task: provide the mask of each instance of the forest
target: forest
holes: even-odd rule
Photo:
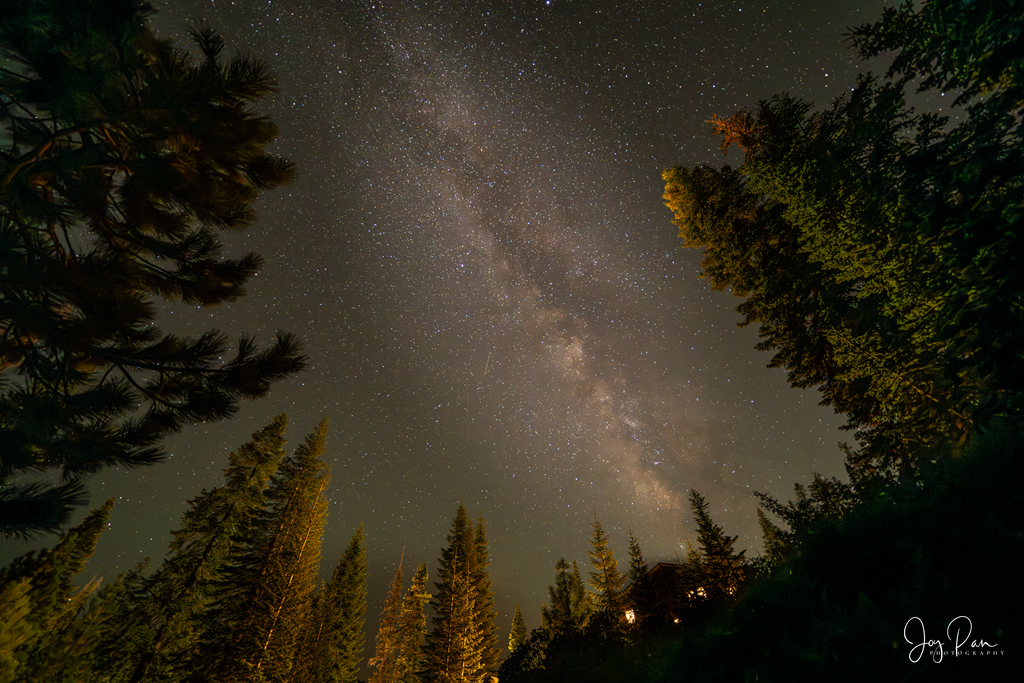
[[[319,581],[330,484],[326,417],[290,454],[284,447],[288,416],[280,415],[231,452],[221,484],[190,499],[164,558],[139,565],[106,585],[76,582],[115,509],[113,498],[68,530],[70,514],[85,504],[85,478],[106,468],[152,466],[164,457],[162,439],[196,422],[231,419],[242,400],[255,399],[308,363],[297,337],[284,332],[266,349],[247,336],[233,344],[217,330],[193,339],[160,330],[152,297],[206,305],[237,300],[263,260],[256,254],[224,259],[218,231],[249,226],[258,194],[292,180],[293,164],[266,151],[278,133],[275,123],[250,108],[275,87],[265,64],[248,57],[224,58],[224,42],[212,28],[192,30],[198,58],[153,35],[150,5],[133,0],[105,0],[80,4],[38,0],[0,8],[0,365],[0,536],[13,541],[48,532],[61,534],[52,549],[27,553],[0,569],[0,682],[358,681],[365,664],[371,683],[563,681],[1010,680],[1024,673],[1019,563],[1024,554],[1024,499],[1019,494],[1024,434],[1024,237],[1024,14],[1012,0],[940,1],[888,7],[876,22],[851,29],[850,44],[863,59],[887,57],[886,73],[862,75],[850,91],[823,106],[781,94],[708,124],[726,152],[738,148],[741,164],[666,168],[663,197],[685,248],[702,249],[702,278],[742,299],[737,310],[794,388],[818,390],[822,402],[847,419],[846,481],[814,474],[785,501],[757,493],[763,549],[743,549],[713,518],[715,502],[690,489],[687,502],[698,533],[683,557],[651,566],[632,531],[619,560],[595,512],[588,563],[559,558],[537,628],[528,633],[518,606],[511,624],[497,624],[486,523],[459,506],[436,559],[401,559],[383,605],[367,607],[365,538],[359,526],[326,582]],[[953,99],[944,111],[926,106],[935,92]],[[25,481],[38,472],[56,472],[55,481]]]

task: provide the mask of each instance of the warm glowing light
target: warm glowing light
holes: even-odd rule
[[[635,613],[631,608],[625,612],[626,621],[631,624],[635,622],[636,618]]]

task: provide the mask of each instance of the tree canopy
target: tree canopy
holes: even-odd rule
[[[294,165],[265,151],[279,131],[271,120],[251,107],[275,87],[266,64],[246,57],[223,59],[224,42],[214,30],[202,26],[191,31],[198,57],[156,37],[147,23],[154,8],[138,0],[34,0],[0,5],[0,48],[5,58],[0,79],[0,355],[0,534],[20,536],[58,528],[84,499],[80,478],[106,467],[148,465],[162,459],[161,439],[189,423],[222,419],[235,413],[240,400],[264,396],[273,382],[305,367],[298,340],[286,332],[262,350],[251,335],[232,340],[216,329],[191,338],[162,331],[156,322],[157,299],[210,307],[238,299],[263,261],[257,253],[226,257],[217,232],[243,229],[254,221],[253,203],[261,192],[292,179]],[[59,474],[63,483],[47,484],[22,479],[28,473],[49,471]]]
[[[854,91],[821,110],[788,95],[777,96],[727,119],[711,120],[725,147],[736,144],[746,153],[741,167],[667,169],[665,198],[687,247],[704,247],[704,277],[746,299],[739,308],[744,324],[760,324],[761,349],[776,351],[770,365],[787,368],[793,386],[819,388],[823,402],[845,415],[860,444],[847,458],[855,483],[916,468],[915,459],[936,457],[948,443],[962,444],[970,432],[998,418],[1019,413],[1022,405],[1024,287],[1019,222],[1024,209],[1024,128],[1024,88],[1019,70],[1021,15],[1005,0],[966,3],[930,2],[919,8],[910,3],[887,9],[878,23],[854,28],[851,39],[863,58],[896,52],[886,76],[861,76]],[[913,87],[954,94],[952,114],[917,110],[908,103]]]

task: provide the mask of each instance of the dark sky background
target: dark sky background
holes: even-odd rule
[[[700,253],[683,249],[661,199],[663,167],[723,162],[707,121],[784,91],[824,104],[852,84],[860,65],[842,37],[848,27],[877,19],[882,1],[713,2],[463,2],[373,0],[158,1],[157,32],[184,41],[187,23],[204,20],[222,32],[229,47],[269,62],[281,91],[260,105],[282,128],[274,151],[298,163],[299,180],[263,196],[256,226],[225,238],[232,251],[257,250],[268,260],[242,301],[210,310],[167,306],[166,327],[195,334],[215,326],[230,333],[293,331],[304,337],[310,370],[276,386],[270,398],[249,404],[230,422],[194,426],[171,440],[169,462],[143,471],[101,473],[92,479],[92,506],[117,496],[111,524],[84,573],[112,578],[147,556],[160,559],[189,497],[219,484],[228,453],[277,414],[288,412],[292,447],[326,414],[332,419],[328,454],[334,477],[322,572],[331,571],[360,522],[365,528],[369,565],[368,654],[389,580],[404,549],[406,571],[427,560],[432,572],[459,501],[487,520],[499,626],[504,641],[517,602],[532,629],[561,555],[587,565],[591,522],[597,513],[625,570],[627,530],[633,529],[649,561],[673,561],[685,539],[696,539],[685,498],[691,487],[706,495],[713,516],[753,557],[760,548],[754,489],[785,498],[814,472],[842,475],[840,419],[818,404],[818,393],[788,388],[784,371],[765,369],[771,355],[755,351],[756,329],[736,327],[738,300],[698,279]],[[0,560],[22,553],[24,546],[7,544]]]

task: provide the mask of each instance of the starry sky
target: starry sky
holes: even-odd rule
[[[683,249],[663,200],[662,168],[724,161],[707,122],[785,90],[822,105],[852,85],[860,64],[842,38],[847,28],[879,17],[881,0],[636,1],[246,0],[162,0],[153,23],[159,34],[185,42],[188,22],[205,21],[223,33],[228,47],[269,62],[281,91],[259,105],[282,129],[273,150],[298,164],[299,179],[262,197],[255,226],[224,238],[233,253],[256,249],[268,259],[243,300],[211,310],[164,305],[164,327],[193,335],[215,326],[235,336],[248,330],[268,341],[281,328],[301,335],[310,359],[309,370],[276,386],[269,398],[246,405],[230,422],[192,426],[169,441],[170,461],[143,471],[100,473],[91,481],[93,506],[117,496],[111,524],[85,574],[112,577],[146,557],[160,558],[189,497],[219,484],[227,454],[279,413],[289,413],[291,447],[328,414],[333,481],[322,572],[329,573],[360,522],[365,527],[369,567],[368,649],[385,592],[404,547],[406,571],[427,560],[432,572],[459,501],[488,524],[499,628],[504,639],[516,603],[534,628],[559,556],[586,563],[591,521],[599,515],[622,567],[627,567],[626,538],[632,528],[650,562],[673,561],[685,539],[696,539],[685,496],[694,487],[708,499],[712,516],[753,556],[760,548],[754,489],[785,498],[814,472],[842,475],[840,418],[818,405],[818,393],[788,388],[784,371],[765,369],[771,355],[755,351],[756,328],[737,328],[736,299],[698,278],[700,253]],[[21,553],[25,546],[7,544],[0,561]]]

